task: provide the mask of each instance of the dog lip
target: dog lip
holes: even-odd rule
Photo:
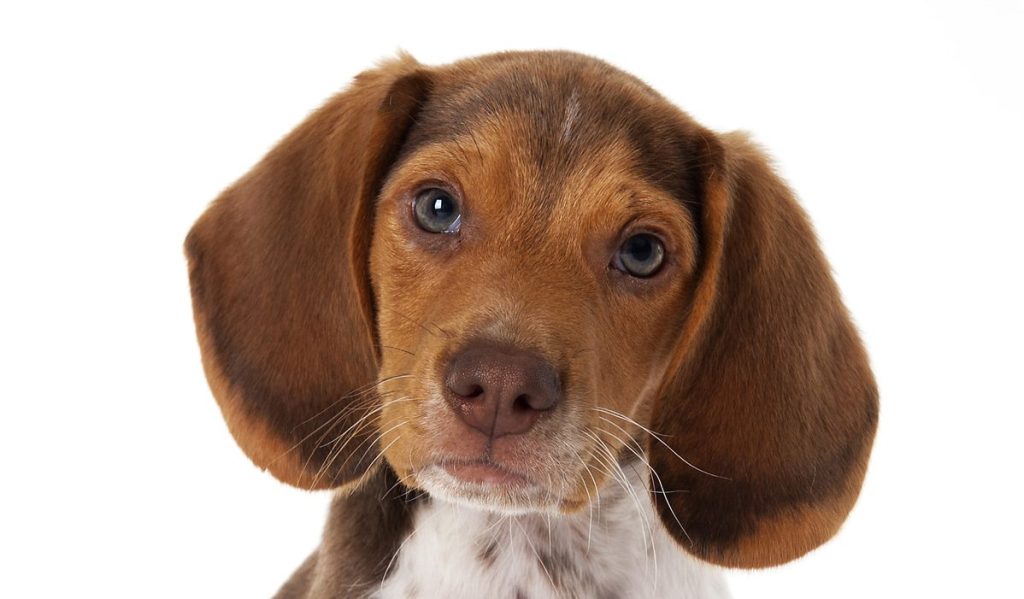
[[[444,461],[437,464],[446,472],[459,481],[476,484],[486,484],[502,486],[534,486],[533,482],[527,477],[502,465],[486,459],[478,460]]]

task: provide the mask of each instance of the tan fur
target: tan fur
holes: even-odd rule
[[[253,461],[286,482],[307,488],[339,487],[360,477],[370,466],[393,470],[405,488],[421,488],[420,473],[439,460],[487,455],[543,482],[550,491],[544,496],[494,498],[510,506],[580,510],[608,477],[608,455],[623,455],[639,441],[654,470],[654,499],[665,526],[684,549],[705,560],[731,566],[758,567],[782,563],[815,548],[834,534],[858,496],[877,420],[877,396],[867,360],[803,211],[763,157],[741,134],[719,135],[701,127],[638,80],[593,59],[567,53],[505,53],[428,69],[406,57],[365,74],[287,137],[264,161],[213,204],[191,232],[188,241],[197,326],[208,378],[232,432]],[[562,373],[564,400],[526,433],[489,441],[469,435],[440,399],[444,368],[455,351],[482,338],[540,354]],[[607,267],[626,234],[651,230],[666,241],[668,260],[661,274],[641,281]],[[429,234],[415,227],[409,206],[419,189],[444,186],[463,207],[463,227],[457,236]]]

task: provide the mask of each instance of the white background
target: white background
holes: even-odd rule
[[[328,497],[287,488],[252,466],[232,441],[204,382],[195,341],[181,242],[202,208],[307,114],[358,72],[403,47],[427,65],[501,49],[565,48],[597,55],[645,79],[707,126],[720,130],[747,129],[772,152],[813,219],[842,289],[870,350],[882,397],[881,428],[862,497],[840,534],[823,548],[783,568],[730,575],[735,597],[1019,597],[1022,526],[1022,269],[1024,6],[1021,2],[929,2],[780,5],[774,2],[656,6],[640,2],[567,6],[551,1],[468,5],[383,2],[354,6],[256,2],[190,5],[5,3],[0,11],[0,475],[0,597],[267,597],[317,544]]]

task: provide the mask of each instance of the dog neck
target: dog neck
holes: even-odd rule
[[[662,527],[652,505],[642,463],[624,463],[619,477],[609,482],[586,510],[573,514],[531,514],[509,515],[460,505],[436,498],[396,492],[393,475],[382,475],[356,492],[336,498],[322,545],[277,596],[284,597],[357,596],[385,599],[486,597],[505,598],[634,597],[638,598],[673,597],[719,598],[729,596],[718,569],[700,562],[685,553]]]

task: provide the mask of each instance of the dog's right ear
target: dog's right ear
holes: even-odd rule
[[[377,366],[373,299],[369,284],[368,256],[373,227],[374,203],[379,188],[431,86],[430,73],[409,56],[403,56],[357,76],[351,87],[328,101],[267,154],[261,162],[214,201],[189,232],[186,243],[195,320],[206,376],[233,436],[252,461],[286,483],[308,489],[337,487],[360,477],[376,455],[375,385]]]

